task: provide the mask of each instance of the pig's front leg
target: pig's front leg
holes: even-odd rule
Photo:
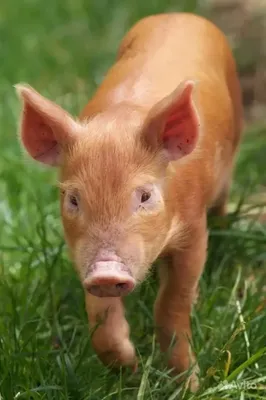
[[[205,222],[190,230],[189,240],[186,244],[186,248],[181,251],[174,251],[169,258],[168,265],[161,266],[160,273],[160,290],[155,305],[155,320],[158,338],[162,351],[165,352],[169,351],[169,365],[177,373],[182,373],[191,367],[195,362],[195,358],[191,351],[189,342],[191,338],[190,316],[191,310],[196,294],[198,282],[200,277],[206,260],[207,238],[207,234]],[[190,379],[190,387],[192,391],[196,391],[198,387],[198,383],[197,372],[198,368],[196,364]]]
[[[90,328],[92,331],[92,344],[98,356],[105,365],[122,366],[128,366],[135,370],[137,366],[137,361],[134,348],[129,338],[129,327],[124,315],[124,309],[122,301],[120,297],[114,297],[104,298],[96,297],[86,292],[86,306]]]

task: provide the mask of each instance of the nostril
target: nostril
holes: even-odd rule
[[[128,284],[126,283],[119,283],[115,285],[117,289],[122,290],[126,290],[128,288]]]
[[[92,286],[87,288],[87,291],[92,294],[96,296],[100,296],[101,295],[101,291],[100,287],[96,285],[92,285]]]

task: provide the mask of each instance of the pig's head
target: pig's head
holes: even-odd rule
[[[23,104],[20,132],[22,144],[32,158],[44,164],[60,167],[61,211],[66,241],[69,247],[83,286],[93,295],[105,297],[120,296],[130,293],[137,283],[143,280],[149,269],[168,241],[173,215],[172,202],[169,196],[169,162],[176,160],[190,153],[196,145],[199,132],[199,118],[192,99],[194,83],[186,80],[171,94],[163,99],[145,114],[137,108],[123,103],[110,107],[105,111],[82,121],[76,120],[60,107],[27,86],[18,85],[17,89]]]

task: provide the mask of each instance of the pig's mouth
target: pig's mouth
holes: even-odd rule
[[[136,283],[129,268],[121,262],[115,261],[96,261],[91,267],[83,283],[84,286],[89,293],[95,296],[100,297],[119,297],[127,295],[134,289]]]

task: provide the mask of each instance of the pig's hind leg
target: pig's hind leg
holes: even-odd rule
[[[124,366],[130,367],[135,370],[137,366],[137,361],[134,348],[129,338],[129,327],[124,315],[124,309],[121,297],[116,297],[102,298],[86,293],[86,306],[90,327],[92,334],[92,344],[100,360],[106,365],[115,367]]]
[[[171,253],[168,264],[160,267],[160,287],[157,299],[155,305],[155,320],[158,338],[162,351],[169,353],[169,364],[170,368],[174,368],[174,372],[179,374],[186,371],[194,364],[194,368],[190,378],[190,388],[194,391],[198,388],[197,367],[195,359],[190,347],[190,341],[192,337],[190,323],[190,315],[193,303],[195,299],[199,279],[203,270],[206,259],[207,241],[206,215],[203,220],[191,227],[185,249],[181,251],[176,251]]]

